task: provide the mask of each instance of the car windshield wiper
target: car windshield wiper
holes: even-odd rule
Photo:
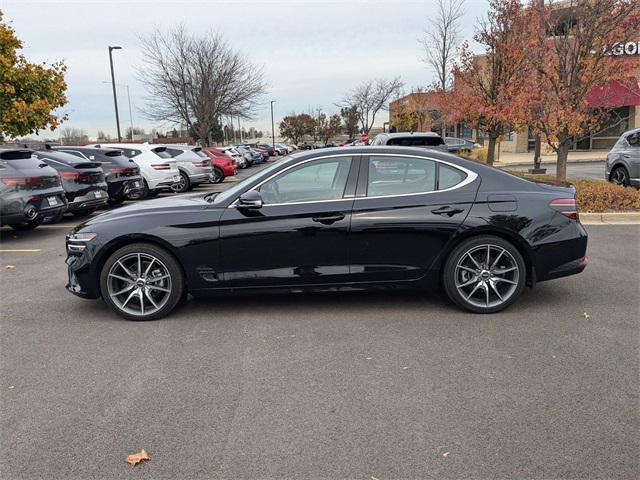
[[[210,192],[203,197],[206,201],[211,202],[212,202],[219,193],[220,192]]]

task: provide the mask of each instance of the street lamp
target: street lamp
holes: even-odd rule
[[[274,121],[273,108],[273,104],[277,101],[273,100],[270,102],[271,112],[272,134],[272,144],[274,152],[275,152],[275,134]]]
[[[129,108],[130,124],[132,138],[133,140],[133,129],[132,110],[130,96],[130,92],[129,85],[125,84],[116,84],[117,86],[124,87],[127,89],[128,104]],[[104,84],[109,84],[113,82],[106,81],[101,82]]]
[[[119,46],[108,46],[111,75],[113,92],[116,121],[117,128],[118,142],[121,142],[121,136],[119,120],[118,107],[117,102],[116,87],[114,73],[112,55],[112,50],[123,49]]]

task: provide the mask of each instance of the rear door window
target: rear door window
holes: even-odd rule
[[[385,156],[371,156],[369,160],[369,172],[367,193],[368,197],[390,196],[432,192],[436,189],[436,163],[431,160],[418,158]]]
[[[439,164],[438,186],[438,190],[442,190],[446,189],[451,188],[465,180],[468,175],[462,171],[458,169],[442,163]]]

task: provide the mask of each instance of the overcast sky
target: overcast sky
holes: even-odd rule
[[[157,26],[168,27],[181,22],[194,32],[205,34],[213,29],[222,34],[232,46],[241,51],[254,63],[264,67],[269,89],[264,108],[253,121],[247,121],[242,125],[270,131],[269,99],[276,100],[275,109],[276,124],[283,115],[319,107],[332,114],[345,92],[364,80],[377,77],[390,78],[399,75],[408,88],[428,85],[434,78],[433,73],[419,60],[422,54],[418,41],[434,8],[434,1],[386,0],[351,1],[309,0],[216,1],[118,0],[0,0],[5,22],[10,22],[24,45],[24,53],[30,61],[47,61],[64,60],[68,67],[67,75],[69,103],[64,109],[71,117],[67,125],[84,129],[93,137],[99,129],[115,135],[115,125],[112,97],[109,80],[108,45],[121,45],[124,50],[114,52],[116,83],[129,84],[133,109],[133,124],[149,130],[153,125],[136,109],[144,104],[145,93],[137,78],[141,61],[138,36],[148,33]],[[462,35],[470,40],[477,18],[486,15],[488,0],[466,0]],[[119,88],[118,99],[122,130],[129,125],[129,113],[125,88]],[[384,114],[377,123],[387,120]]]

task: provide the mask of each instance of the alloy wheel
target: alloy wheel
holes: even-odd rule
[[[180,179],[175,183],[171,185],[171,189],[172,191],[177,193],[181,193],[186,191],[188,187],[188,181],[186,177],[182,172],[180,175]]]
[[[462,298],[471,305],[482,308],[490,308],[502,305],[515,293],[519,282],[520,270],[516,261],[509,251],[500,246],[491,244],[485,244],[472,247],[461,256],[455,267],[455,286]]]
[[[625,186],[627,186],[627,173],[625,169],[620,167],[616,169],[615,169],[611,177],[612,182],[618,185]]]
[[[172,279],[167,267],[159,258],[147,253],[130,253],[118,259],[111,267],[107,276],[107,290],[111,300],[121,311],[134,316],[150,315],[160,310],[169,300],[172,290]]]

